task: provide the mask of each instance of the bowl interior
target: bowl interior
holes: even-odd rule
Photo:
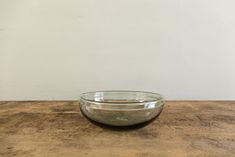
[[[149,92],[133,91],[97,91],[95,92],[91,92],[85,93],[81,95],[81,99],[92,102],[114,104],[132,104],[150,102],[157,101],[162,99],[162,96],[159,94]]]

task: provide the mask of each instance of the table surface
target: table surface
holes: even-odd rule
[[[80,113],[78,102],[68,101],[35,101],[27,102],[0,102],[0,157],[7,157],[15,156],[24,157],[122,157],[202,157],[235,157],[235,102],[215,101],[173,101],[167,102],[161,115],[150,123],[129,127],[120,128],[101,125],[88,120]]]

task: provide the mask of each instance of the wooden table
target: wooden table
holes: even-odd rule
[[[77,102],[67,101],[38,101],[34,102],[0,102],[0,157],[10,157],[14,156],[21,157],[158,157],[235,157],[235,102],[191,101],[177,101],[167,102],[161,115],[156,119],[148,124],[125,128],[117,128],[98,125],[87,120],[81,113]]]

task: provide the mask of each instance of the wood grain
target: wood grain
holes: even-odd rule
[[[37,101],[33,102],[0,102],[0,157],[10,157],[14,156],[23,157],[57,157],[61,156],[66,157],[157,157],[230,157],[234,157],[235,151],[235,102],[191,101],[183,101],[167,102],[161,115],[152,122],[148,124],[125,128],[117,128],[98,125],[87,120],[81,113],[77,102],[61,101],[54,102],[46,101]]]

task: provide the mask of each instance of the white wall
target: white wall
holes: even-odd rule
[[[167,99],[235,99],[235,0],[229,0],[65,0],[0,0],[0,100],[31,100],[40,99],[44,100],[67,99],[77,99],[81,92],[106,89],[121,89],[142,90],[163,93]]]

